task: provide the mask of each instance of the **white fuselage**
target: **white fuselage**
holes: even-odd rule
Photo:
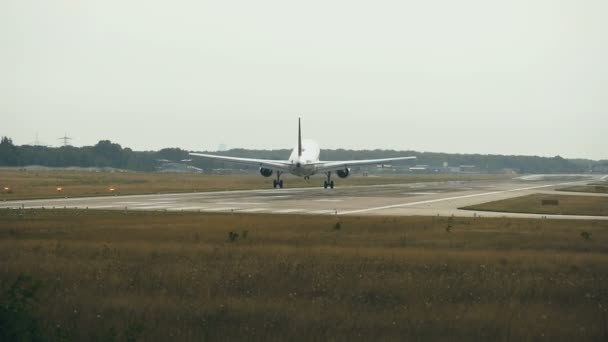
[[[311,140],[302,140],[302,153],[299,157],[297,145],[293,150],[289,158],[291,163],[289,170],[291,174],[298,176],[303,176],[305,177],[314,175],[317,171],[317,164],[319,161],[320,149],[318,144]]]

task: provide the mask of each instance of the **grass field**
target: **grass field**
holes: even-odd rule
[[[584,185],[578,186],[573,186],[564,188],[556,189],[559,191],[586,192],[591,193],[608,193],[608,183],[595,183],[593,184]]]
[[[581,221],[492,218],[397,217],[330,217],[128,212],[56,210],[1,210],[0,223],[0,327],[27,332],[53,340],[256,340],[260,341],[371,340],[599,341],[608,339],[608,221]]]
[[[579,215],[604,216],[608,216],[608,197],[593,196],[541,194],[532,194],[532,195],[517,197],[504,200],[489,202],[462,208],[463,209],[485,211],[548,214]],[[543,205],[542,200],[558,200],[558,205]]]
[[[258,174],[254,175],[216,175],[113,172],[37,171],[16,171],[0,170],[0,200],[92,196],[119,194],[123,195],[138,194],[231,190],[260,189],[271,189],[273,177],[265,178]],[[455,180],[472,180],[505,179],[506,175],[383,175],[379,177],[369,177],[355,176],[344,179],[336,179],[337,185],[370,185]],[[308,183],[302,178],[285,175],[283,178],[287,187],[321,187],[323,180],[322,176],[314,177]],[[11,188],[11,194],[1,190],[5,187]],[[114,188],[115,192],[110,192],[109,188]],[[58,187],[62,188],[61,192],[56,191]]]

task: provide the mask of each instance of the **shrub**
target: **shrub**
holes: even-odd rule
[[[580,236],[584,239],[588,241],[591,237],[591,233],[587,232],[588,231],[584,231],[580,233]]]
[[[236,241],[237,240],[239,235],[237,235],[239,234],[231,231],[228,234],[229,241],[232,242]]]
[[[29,275],[20,274],[15,282],[11,285],[9,289],[3,293],[0,299],[0,341],[40,341],[43,339],[39,328],[38,321],[33,317],[29,311],[30,303],[35,300],[36,293],[41,286],[40,282],[32,280]]]

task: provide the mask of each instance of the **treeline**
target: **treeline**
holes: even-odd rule
[[[235,168],[234,164],[214,161],[203,158],[189,156],[187,151],[177,148],[166,148],[159,151],[134,151],[107,140],[100,141],[94,146],[75,147],[71,146],[52,147],[25,145],[16,146],[9,137],[3,137],[0,142],[0,166],[17,166],[38,165],[52,167],[107,167],[130,170],[145,171],[154,171],[167,162],[180,162],[186,159],[192,159],[188,164],[207,170],[222,168]],[[334,150],[322,150],[321,160],[345,160],[387,158],[408,155],[419,157],[414,161],[395,162],[394,165],[427,165],[434,168],[442,168],[445,161],[449,166],[474,165],[477,170],[485,172],[500,172],[506,169],[512,169],[520,173],[566,173],[587,172],[589,167],[602,162],[582,159],[570,160],[558,156],[551,158],[532,156],[515,156],[468,154],[455,154],[424,152],[385,150],[351,150],[338,149]],[[261,150],[233,149],[221,153],[232,156],[271,159],[287,159],[291,151],[286,149],[280,150]],[[245,166],[238,166],[246,170]]]

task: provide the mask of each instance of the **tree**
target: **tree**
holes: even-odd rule
[[[108,166],[115,167],[122,167],[125,163],[123,156],[122,149],[121,145],[113,143],[109,140],[101,140],[93,147],[93,151],[96,155],[96,166],[100,166],[104,167]]]
[[[13,143],[11,138],[3,136],[0,141],[0,165],[10,166],[14,166],[18,165],[19,159],[19,155],[17,147]]]

